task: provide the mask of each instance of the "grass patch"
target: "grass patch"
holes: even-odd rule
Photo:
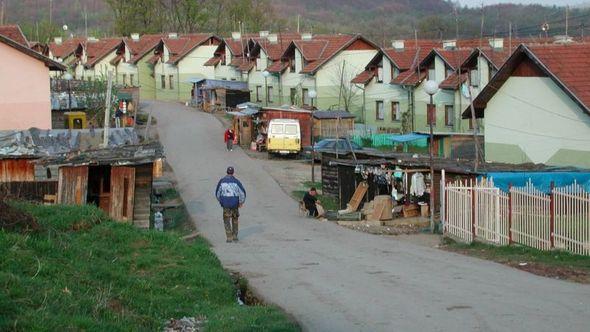
[[[524,270],[535,274],[553,278],[562,279],[584,283],[590,283],[590,256],[577,255],[562,251],[543,251],[528,247],[515,245],[507,246],[498,246],[475,242],[471,244],[466,244],[455,241],[451,239],[445,238],[443,248],[447,250],[494,261]]]
[[[23,203],[11,203],[15,206],[32,214],[38,220],[41,229],[35,233],[21,234],[0,230],[0,249],[3,254],[0,263],[0,330],[60,331],[65,330],[114,331],[161,330],[166,320],[173,318],[206,316],[206,329],[216,331],[294,331],[299,329],[278,308],[271,306],[239,306],[236,302],[236,290],[231,278],[203,239],[197,238],[194,242],[186,243],[173,234],[140,230],[129,225],[110,221],[99,208],[91,206],[46,206]]]
[[[315,187],[320,192],[322,188],[321,182],[316,182],[306,181],[302,183],[303,189],[299,190],[292,191],[292,196],[296,198],[297,200],[301,200],[305,194],[311,187]],[[337,199],[332,197],[326,196],[318,193],[317,197],[320,201],[322,205],[326,210],[330,211],[334,211],[339,210],[339,205]]]

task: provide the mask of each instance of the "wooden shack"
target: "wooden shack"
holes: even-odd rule
[[[354,129],[355,121],[355,116],[349,112],[343,111],[331,111],[317,110],[313,112],[313,130],[314,142],[325,138],[350,137],[350,136]]]
[[[70,132],[63,130],[40,131],[35,129],[7,134],[8,139],[0,140],[0,188],[5,195],[17,198],[38,201],[46,201],[48,197],[55,197],[54,203],[63,204],[94,204],[101,208],[112,218],[119,221],[131,222],[145,228],[149,227],[151,201],[150,197],[154,167],[163,157],[162,147],[158,142],[140,143],[133,128],[110,129],[109,136],[109,147],[101,148],[102,130],[78,130]]]
[[[312,111],[310,110],[289,106],[291,107],[263,107],[258,115],[262,124],[268,126],[268,123],[273,119],[295,119],[299,121],[301,130],[301,144],[303,147],[311,145],[311,127]]]

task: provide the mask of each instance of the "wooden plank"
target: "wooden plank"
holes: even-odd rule
[[[366,181],[362,181],[357,187],[348,205],[347,210],[349,212],[356,212],[358,209],[363,199],[366,194],[368,189],[368,185]]]
[[[114,219],[120,221],[129,221],[133,220],[134,193],[135,191],[135,167],[112,167],[111,172],[111,201],[110,216]]]
[[[64,166],[59,168],[58,183],[58,187],[57,204],[70,204],[81,205],[86,204],[87,189],[88,183],[88,167],[84,166],[68,167]]]

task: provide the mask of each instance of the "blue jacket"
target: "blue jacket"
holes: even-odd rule
[[[221,179],[218,183],[216,190],[216,197],[222,207],[227,208],[237,208],[240,204],[244,204],[246,197],[246,192],[243,186],[239,180],[232,176],[228,175]]]

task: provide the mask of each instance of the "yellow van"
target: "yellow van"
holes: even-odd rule
[[[299,121],[294,119],[272,119],[269,124],[267,142],[267,149],[269,154],[279,154],[283,155],[300,153],[301,149],[301,133]]]

